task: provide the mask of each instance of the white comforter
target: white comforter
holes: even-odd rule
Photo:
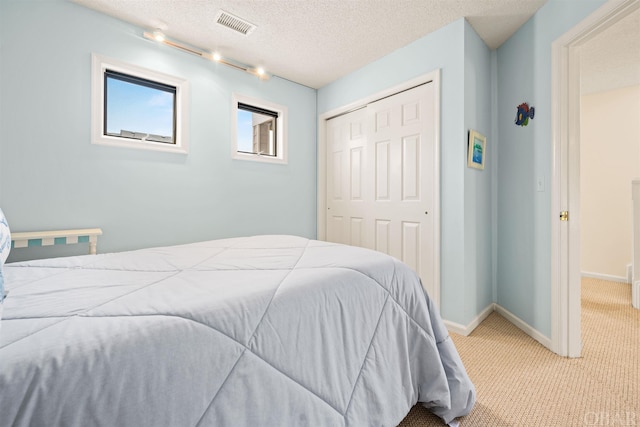
[[[398,261],[379,252],[288,236],[258,236],[102,255],[52,259],[4,265],[9,295],[5,302],[0,339],[0,426],[39,426],[344,426],[397,425],[417,401],[423,402],[447,422],[470,411],[476,394],[441,320],[413,271]]]

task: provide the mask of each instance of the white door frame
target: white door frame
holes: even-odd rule
[[[317,239],[326,241],[326,213],[327,209],[326,198],[327,163],[326,158],[327,145],[326,122],[331,118],[365,106],[370,103],[428,82],[434,85],[434,111],[435,117],[434,158],[436,159],[434,167],[434,205],[433,210],[434,232],[434,292],[429,295],[436,307],[440,308],[440,255],[441,251],[440,238],[440,110],[441,106],[440,99],[440,69],[431,72],[366,97],[351,103],[319,115],[318,122],[317,190]]]
[[[552,43],[552,137],[551,264],[551,291],[552,351],[562,356],[579,357],[581,353],[580,258],[580,178],[579,170],[580,160],[580,67],[579,46],[617,22],[640,7],[640,0],[610,0],[580,23]],[[561,211],[569,211],[569,221],[560,221],[559,216]]]

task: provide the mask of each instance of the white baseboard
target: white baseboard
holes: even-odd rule
[[[507,310],[496,303],[491,303],[471,322],[467,326],[450,321],[444,320],[445,325],[449,331],[463,336],[467,336],[484,320],[493,312],[496,311],[506,319],[545,347],[551,350],[551,339],[547,337]],[[637,282],[639,295],[640,299],[640,281]]]
[[[636,281],[633,285],[632,290],[632,306],[637,309],[640,309],[640,281]]]
[[[547,337],[507,310],[495,303],[495,311],[496,311],[510,322],[520,329],[535,340],[547,348],[551,350],[551,339]]]
[[[458,323],[446,320],[443,319],[443,322],[448,331],[460,335],[464,336],[468,336],[468,334],[467,327]]]
[[[453,332],[460,335],[467,336],[484,320],[495,310],[495,304],[491,303],[471,322],[466,326],[450,321],[444,320],[444,323],[448,331]]]
[[[620,276],[617,276],[600,273],[588,272],[581,272],[581,277],[586,277],[604,280],[623,283],[627,283],[629,284],[631,283],[628,278]]]

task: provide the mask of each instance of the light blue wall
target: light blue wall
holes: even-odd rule
[[[493,242],[492,214],[494,209],[493,172],[496,167],[497,139],[492,132],[492,55],[490,50],[470,25],[465,20],[464,57],[464,130],[477,130],[487,138],[485,165],[485,170],[464,167],[464,207],[465,273],[464,324],[468,324],[494,301]]]
[[[551,273],[550,269],[551,235],[551,194],[550,190],[552,161],[551,150],[551,44],[558,38],[603,4],[605,0],[550,0],[520,30],[498,49],[498,112],[497,116],[499,137],[497,258],[497,291],[498,303],[547,337],[551,337]],[[535,117],[526,128],[515,125],[516,107],[524,101],[535,108]],[[537,177],[544,179],[545,192],[536,191]]]
[[[343,106],[436,69],[441,69],[441,300],[442,317],[465,326],[483,309],[492,302],[491,201],[491,162],[487,166],[487,171],[477,174],[467,170],[466,163],[467,131],[470,125],[490,136],[491,110],[490,97],[491,69],[490,52],[467,23],[461,19],[404,47],[318,90],[318,112],[323,113]],[[472,227],[471,238],[467,227]],[[473,210],[467,213],[467,205]],[[486,304],[478,310],[478,305]]]
[[[1,205],[15,231],[70,228],[101,227],[104,232],[97,249],[102,252],[195,241],[230,236],[270,233],[289,233],[315,238],[316,221],[316,90],[278,78],[263,82],[252,76],[143,39],[141,29],[67,1],[23,1],[3,0],[0,4],[1,75],[0,88],[0,150]],[[91,82],[91,52],[185,78],[190,82],[190,154],[184,155],[92,145],[90,140]],[[263,99],[287,106],[289,114],[288,138],[289,148],[289,165],[276,165],[234,160],[230,156],[231,92]]]

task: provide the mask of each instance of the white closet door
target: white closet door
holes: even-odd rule
[[[328,187],[327,194],[328,203],[327,228],[327,240],[340,243],[372,248],[373,246],[365,241],[366,234],[363,228],[365,218],[367,214],[366,201],[370,196],[365,194],[368,189],[365,173],[366,165],[363,157],[367,151],[366,124],[366,109],[364,108],[330,120],[327,124],[328,139],[327,148]]]
[[[327,121],[327,240],[375,249],[398,258],[413,268],[420,276],[427,291],[433,293],[434,241],[434,224],[432,211],[434,207],[435,121],[433,84],[428,83],[372,103],[361,109]]]

